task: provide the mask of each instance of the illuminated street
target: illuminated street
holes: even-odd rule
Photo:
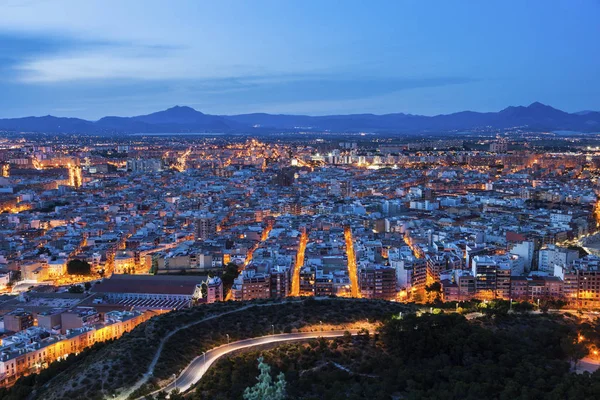
[[[356,298],[361,297],[360,295],[357,272],[357,264],[355,252],[354,247],[354,241],[352,233],[350,226],[344,226],[344,236],[346,245],[346,249],[348,266],[348,273],[350,278],[351,286],[351,296]]]
[[[300,239],[298,247],[298,251],[296,257],[296,261],[293,270],[292,274],[292,279],[290,295],[293,296],[299,296],[300,292],[300,271],[304,264],[304,260],[305,256],[306,246],[308,242],[308,234],[306,230],[307,229],[303,229]]]
[[[191,153],[191,148],[188,148],[186,151],[177,158],[177,163],[172,167],[175,169],[180,172],[186,171],[187,161],[188,158]]]
[[[142,1],[0,1],[0,89],[0,400],[64,399],[229,400],[480,398],[600,399],[600,54],[598,48],[600,0],[447,2],[386,1],[378,2],[267,1]],[[357,336],[334,340],[307,340],[342,335],[341,329],[361,330]]]
[[[193,360],[176,379],[161,390],[166,392],[170,392],[176,388],[183,392],[188,390],[203,377],[210,367],[213,364],[221,357],[234,351],[271,343],[297,341],[301,341],[323,337],[328,338],[340,337],[345,334],[346,330],[338,330],[337,331],[307,332],[270,335],[257,338],[247,339],[220,346],[214,349],[207,351],[205,355],[200,355]],[[357,329],[348,331],[353,335],[358,334]]]

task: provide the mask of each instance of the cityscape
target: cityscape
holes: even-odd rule
[[[600,147],[599,58],[594,49],[600,5],[596,2],[566,3],[518,2],[382,2],[378,4],[319,2],[192,2],[55,2],[0,2],[0,102],[0,400],[134,400],[235,400],[600,399]]]
[[[316,297],[376,299],[409,304],[431,304],[504,301],[531,304],[532,312],[563,309],[592,316],[600,307],[600,216],[597,186],[600,175],[600,153],[593,137],[530,132],[518,127],[505,134],[480,132],[459,139],[371,137],[360,134],[317,138],[313,135],[272,137],[170,136],[167,140],[152,136],[75,138],[41,135],[26,136],[10,134],[2,142],[2,277],[4,330],[15,334],[3,338],[1,369],[4,385],[99,341],[117,338],[154,315],[216,302]]]

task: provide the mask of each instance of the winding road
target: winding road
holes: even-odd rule
[[[213,363],[217,361],[222,356],[237,350],[255,346],[273,343],[291,341],[300,341],[322,337],[327,338],[344,336],[345,330],[335,330],[333,331],[328,331],[306,332],[271,335],[241,340],[220,346],[210,350],[192,360],[176,379],[161,390],[168,393],[177,388],[182,392],[189,390],[192,386],[200,380]],[[358,330],[348,330],[353,335],[357,334]],[[156,395],[160,390],[152,393]]]
[[[266,307],[274,305],[279,305],[287,303],[292,303],[301,302],[302,300],[298,301],[288,301],[277,303],[255,304],[251,304],[217,314],[212,315],[176,328],[163,337],[161,340],[153,358],[146,372],[140,380],[114,398],[114,399],[123,400],[127,399],[132,393],[148,381],[152,375],[155,367],[159,359],[165,344],[173,335],[180,331],[201,323],[224,316],[242,311],[247,310],[253,307]]]

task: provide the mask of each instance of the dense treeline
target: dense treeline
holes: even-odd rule
[[[216,399],[241,399],[244,388],[253,385],[257,374],[256,359],[262,354],[275,373],[285,372],[289,399],[387,399],[394,397],[405,399],[507,399],[600,399],[600,372],[578,375],[572,372],[569,359],[575,355],[581,356],[581,348],[577,343],[577,328],[552,317],[512,316],[470,322],[460,315],[426,315],[419,317],[411,315],[403,319],[392,319],[386,323],[378,334],[353,338],[313,341],[308,344],[290,344],[266,351],[255,351],[221,359],[200,383],[192,396],[194,400]]]
[[[74,260],[69,261],[67,265],[67,273],[70,275],[91,275],[91,267],[89,263],[85,261],[77,259],[72,259]]]

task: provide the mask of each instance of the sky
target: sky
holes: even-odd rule
[[[359,0],[161,0],[0,0],[0,118],[47,114],[94,119],[107,115],[127,116],[144,114],[183,104],[209,114],[233,114],[259,112],[320,115],[358,113],[406,113],[432,115],[468,110],[497,111],[511,105],[526,105],[537,101],[571,112],[600,109],[600,0],[453,0]]]

